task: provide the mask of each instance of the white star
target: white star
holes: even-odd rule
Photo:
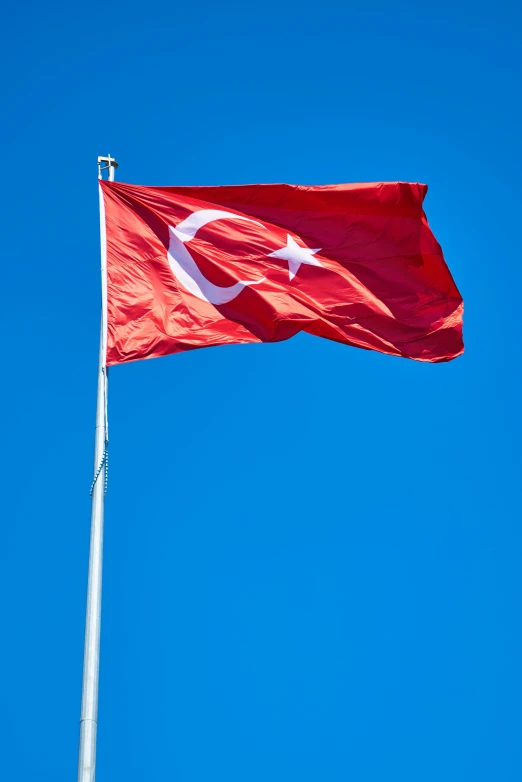
[[[305,247],[300,247],[291,236],[287,233],[287,246],[269,254],[269,257],[274,257],[288,261],[289,267],[289,279],[292,280],[302,263],[317,266],[322,266],[318,259],[311,257],[315,254],[319,252],[322,248],[312,249]]]

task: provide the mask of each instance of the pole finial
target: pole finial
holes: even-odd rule
[[[108,177],[109,181],[114,181],[114,173],[116,168],[118,168],[118,162],[113,158],[110,155],[106,156],[98,156],[98,178],[102,180],[102,172],[108,169]]]

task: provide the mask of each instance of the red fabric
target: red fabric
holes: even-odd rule
[[[300,331],[358,347],[427,362],[448,361],[463,353],[462,330],[463,302],[421,208],[428,187],[403,182],[320,186],[259,185],[210,187],[148,187],[102,182],[107,231],[108,365],[215,345],[286,340]],[[243,281],[252,281],[227,303],[211,304],[188,290],[174,270],[168,254],[171,241],[177,242],[176,257],[191,257],[197,269],[216,291]],[[230,214],[202,225],[193,237],[182,232],[182,239],[172,239],[171,230],[200,210],[221,210]],[[289,261],[269,255],[290,246],[310,250],[291,280]]]

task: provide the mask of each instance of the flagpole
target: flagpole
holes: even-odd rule
[[[98,371],[94,461],[94,477],[91,489],[92,506],[85,635],[78,771],[78,782],[95,782],[97,725],[101,610],[104,501],[106,486],[108,430],[107,425],[107,399],[108,383],[106,361],[106,245],[103,197],[100,187],[100,224],[102,291],[102,306]],[[98,178],[102,179],[102,170],[108,170],[108,180],[113,181],[117,162],[109,156],[98,158]]]

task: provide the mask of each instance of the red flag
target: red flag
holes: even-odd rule
[[[302,331],[354,346],[427,362],[448,361],[463,353],[462,330],[463,302],[421,208],[428,186],[401,182],[320,186],[261,185],[210,187],[146,187],[103,181],[102,185],[107,237],[107,365],[111,365],[214,345],[285,340]]]

